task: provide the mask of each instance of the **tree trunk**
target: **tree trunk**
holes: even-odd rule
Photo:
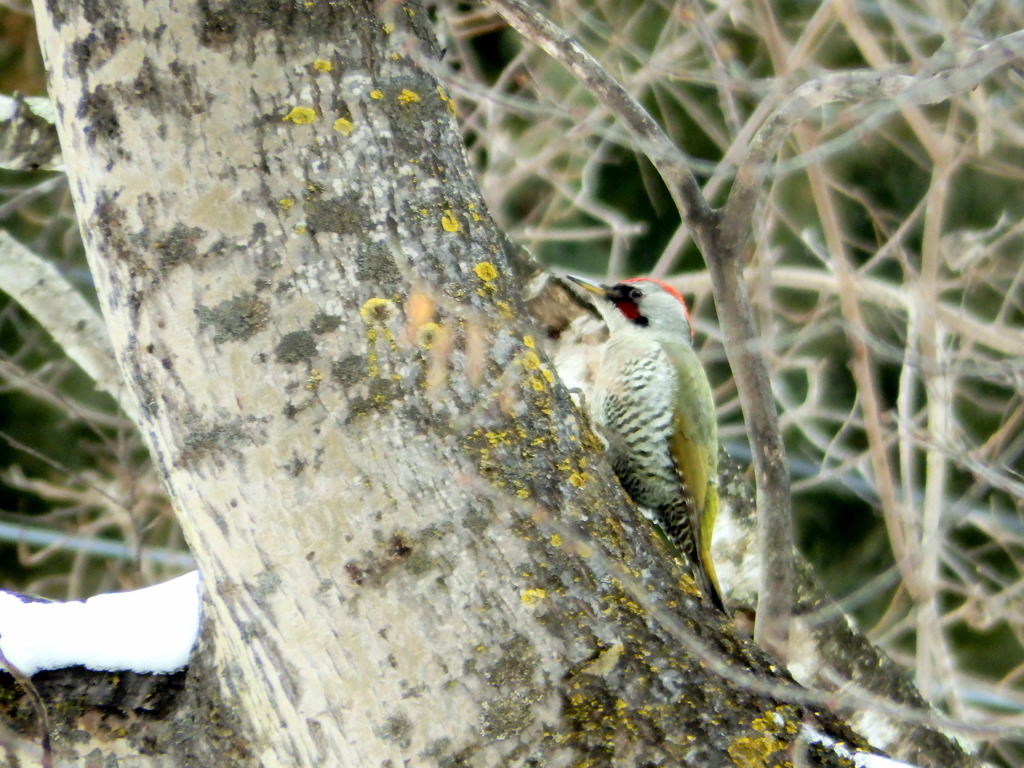
[[[763,692],[786,676],[707,605],[626,500],[531,330],[503,235],[494,227],[472,178],[447,96],[431,72],[441,56],[420,5],[356,2],[214,4],[167,0],[113,5],[39,0],[35,7],[70,180],[93,273],[121,369],[137,402],[140,424],[204,578],[204,641],[190,670],[193,727],[158,745],[184,764],[298,766],[431,764],[774,765],[789,760],[804,721],[837,738],[855,738],[832,719]]]

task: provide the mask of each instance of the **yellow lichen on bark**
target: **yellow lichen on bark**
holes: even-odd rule
[[[756,737],[742,736],[734,740],[727,749],[729,756],[738,768],[763,768],[770,765],[769,759],[772,755],[784,751],[786,744],[771,736],[766,735]]]
[[[437,86],[437,92],[441,100],[446,106],[450,113],[454,116],[456,115],[456,106],[454,101],[448,96],[446,92],[441,86]]]
[[[391,317],[395,309],[394,302],[384,298],[374,297],[366,301],[362,306],[359,311],[362,318],[367,324],[371,324],[383,322]]]
[[[458,221],[451,209],[447,209],[441,219],[441,225],[444,231],[452,233],[459,232],[461,227]]]
[[[531,588],[523,591],[521,595],[521,600],[524,605],[531,607],[543,600],[546,596],[546,590],[539,588]]]
[[[284,121],[291,121],[299,125],[309,124],[315,121],[317,117],[314,109],[307,107],[295,106],[288,114],[281,119]]]
[[[486,283],[496,279],[498,273],[492,262],[480,262],[474,266],[473,270],[477,277]]]

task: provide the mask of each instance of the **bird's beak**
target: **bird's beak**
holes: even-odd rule
[[[608,298],[609,293],[609,289],[605,286],[592,282],[576,276],[566,275],[565,278],[577,284],[589,292]]]

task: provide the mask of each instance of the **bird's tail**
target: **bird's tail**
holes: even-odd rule
[[[722,595],[721,590],[711,554],[711,540],[718,512],[718,491],[716,482],[709,482],[705,496],[703,512],[700,517],[701,523],[701,530],[696,532],[699,543],[699,565],[693,565],[695,580],[699,582],[703,579],[704,583],[699,584],[702,590],[722,612],[728,614]],[[701,575],[696,575],[699,570]]]
[[[694,500],[687,496],[674,500],[672,504],[658,510],[658,521],[669,539],[686,559],[698,588],[719,610],[728,615],[710,551],[710,539],[718,509],[717,486],[709,483],[703,514],[692,515],[691,511],[695,504]]]
[[[693,573],[694,579],[701,590],[719,610],[728,615],[722,595],[713,562],[709,555],[705,558],[701,558],[696,562],[691,562],[691,569]]]

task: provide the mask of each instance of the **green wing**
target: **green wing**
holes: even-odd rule
[[[678,372],[678,388],[675,409],[676,428],[671,447],[676,464],[684,479],[689,495],[690,528],[696,540],[702,566],[713,588],[719,594],[710,596],[721,604],[720,590],[710,551],[711,539],[718,512],[718,452],[717,423],[712,392],[704,370],[694,350],[687,343],[665,348]]]

